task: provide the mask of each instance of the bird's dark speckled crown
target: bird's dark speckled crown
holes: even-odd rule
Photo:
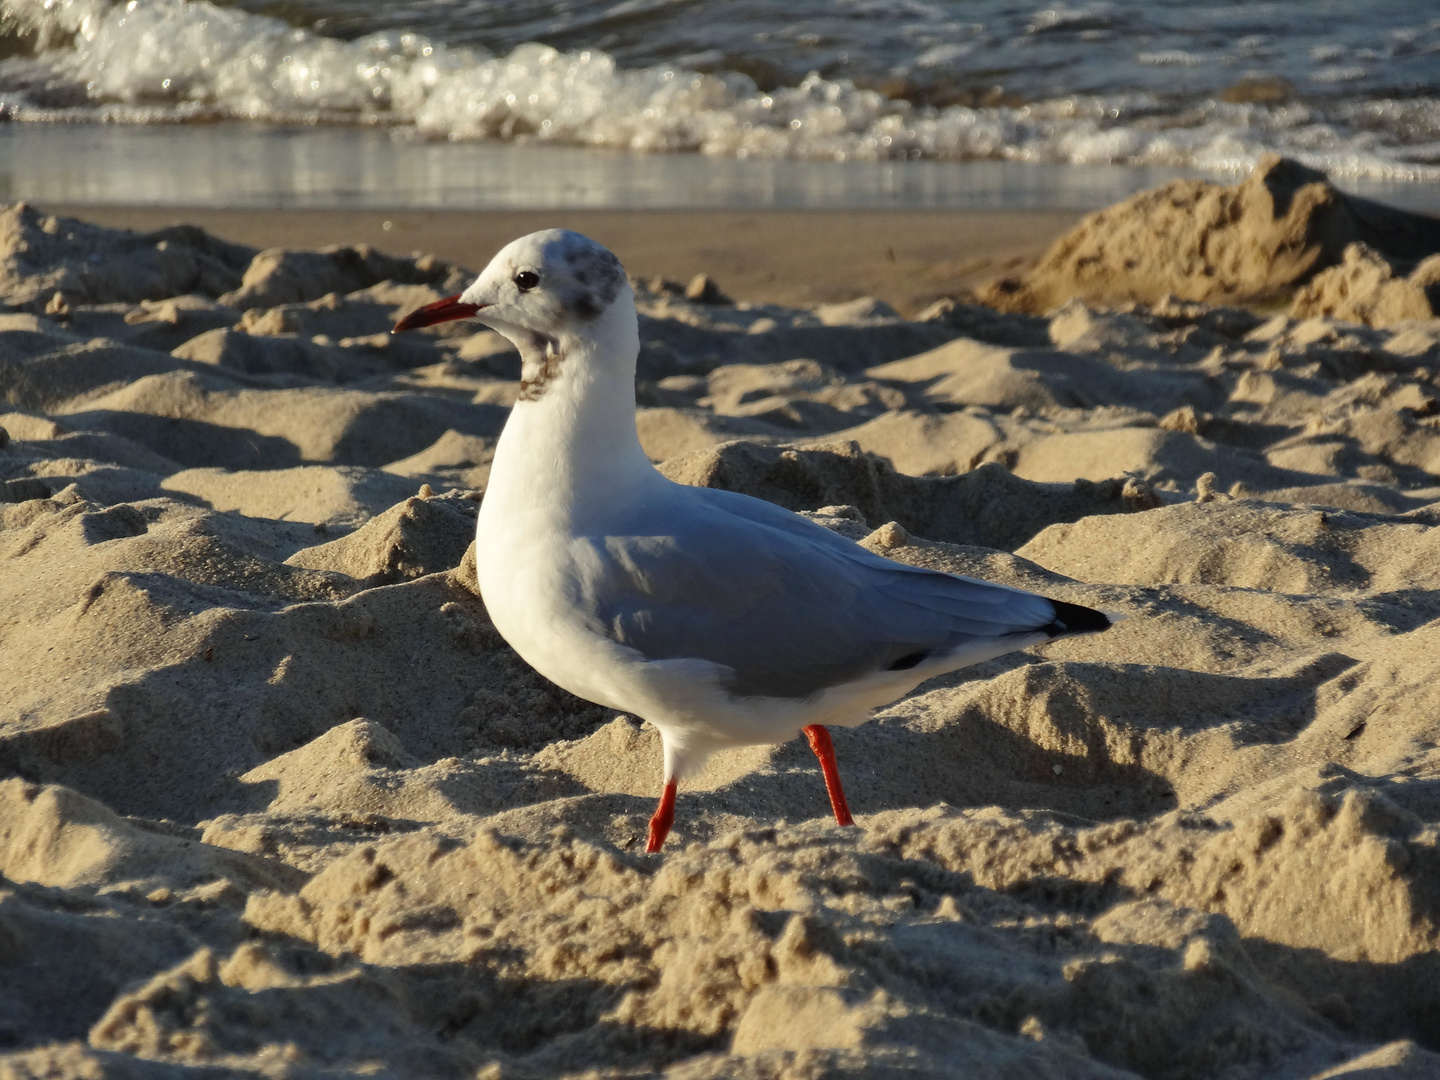
[[[615,299],[626,280],[625,271],[617,257],[598,243],[578,233],[563,230],[552,248],[546,252],[547,261],[557,257],[566,265],[569,279],[554,284],[561,305],[566,311],[583,320],[591,320],[600,316]]]

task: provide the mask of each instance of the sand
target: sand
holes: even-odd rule
[[[193,209],[180,214],[169,208],[68,205],[45,209],[113,227],[150,231],[183,219],[220,236],[241,239],[257,248],[282,247],[305,249],[362,242],[392,252],[422,251],[478,270],[493,252],[518,235],[549,227],[570,227],[624,253],[628,272],[643,279],[668,278],[686,284],[697,274],[713,275],[735,299],[798,305],[835,302],[876,295],[909,315],[938,299],[972,289],[1041,255],[1058,235],[1075,225],[1082,215],[1070,211],[974,212],[864,210],[787,212],[758,211],[357,211]]]
[[[937,679],[834,742],[859,829],[835,828],[815,761],[801,743],[721,754],[681,792],[675,833],[661,856],[640,853],[661,774],[657,732],[549,686],[498,638],[475,591],[471,532],[519,360],[497,335],[461,323],[391,339],[389,321],[467,279],[448,248],[425,259],[384,253],[358,217],[341,250],[257,250],[290,220],[230,215],[223,237],[194,228],[139,235],[11,206],[0,225],[0,1077],[1007,1077],[1285,1078],[1440,1077],[1440,320],[1288,313],[1320,277],[1367,258],[1346,246],[1311,260],[1279,299],[1232,287],[1226,305],[1171,298],[1107,308],[1066,296],[1045,311],[1011,311],[872,288],[878,264],[836,265],[822,245],[811,277],[769,287],[704,259],[714,221],[680,244],[671,270],[628,257],[657,239],[616,215],[602,236],[641,276],[640,436],[672,479],[744,491],[797,510],[891,558],[1023,586],[1127,616],[1106,635],[1058,642]],[[740,303],[696,302],[662,280],[694,269]],[[835,222],[776,218],[770,235],[807,237]],[[991,267],[1016,279],[1060,257],[1065,238],[1045,258]],[[518,215],[476,224],[506,240]]]
[[[1112,304],[1130,300],[1153,305],[1170,295],[1186,301],[1272,303],[1290,298],[1292,316],[1325,315],[1378,326],[1440,314],[1440,220],[1349,195],[1333,187],[1323,173],[1268,153],[1243,183],[1227,187],[1202,180],[1176,180],[1087,216],[1032,267],[983,287],[980,297],[1002,310],[1045,312],[1070,299]]]

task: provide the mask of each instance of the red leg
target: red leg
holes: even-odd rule
[[[832,809],[838,825],[849,826],[854,824],[840,780],[832,742],[827,729],[819,724],[801,728],[821,766]]]
[[[673,824],[677,789],[677,781],[671,778],[665,785],[657,808],[649,823],[646,853],[659,852]]]

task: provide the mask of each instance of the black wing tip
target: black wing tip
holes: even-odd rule
[[[1098,610],[1048,598],[1055,611],[1055,618],[1053,622],[1039,629],[1052,637],[1103,632],[1111,627],[1114,621],[1110,615]]]

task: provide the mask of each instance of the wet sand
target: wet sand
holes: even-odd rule
[[[619,253],[631,275],[689,280],[694,274],[709,273],[733,298],[801,306],[877,295],[909,315],[939,297],[960,295],[1037,257],[1082,215],[1069,211],[453,211],[292,211],[211,209],[167,209],[45,204],[45,210],[115,227],[149,230],[177,221],[190,222],[228,239],[260,248],[279,246],[312,249],[332,244],[366,243],[395,253],[424,252],[478,271],[493,252],[514,237],[542,228],[563,227],[583,232]]]

